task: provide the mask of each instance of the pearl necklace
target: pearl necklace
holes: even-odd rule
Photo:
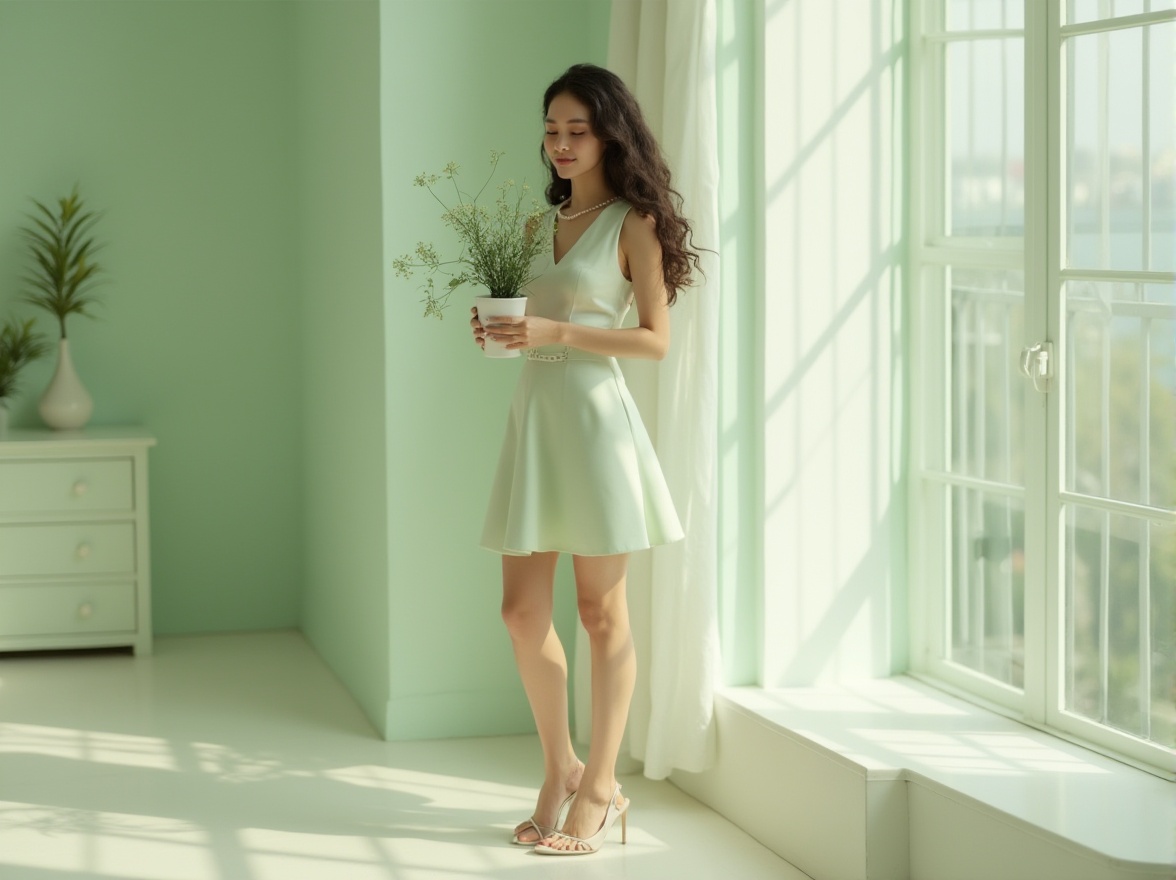
[[[567,215],[563,213],[563,205],[557,208],[557,215],[559,219],[569,221],[602,208],[618,200],[619,196],[613,196],[613,197],[601,203],[573,214]],[[566,205],[570,201],[570,197],[568,201],[563,204]]]

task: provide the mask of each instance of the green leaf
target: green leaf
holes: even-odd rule
[[[27,216],[32,224],[19,229],[29,247],[33,271],[23,279],[26,286],[25,301],[48,311],[57,317],[63,333],[65,317],[71,314],[88,314],[90,307],[98,300],[90,293],[101,281],[102,268],[93,256],[102,248],[93,238],[92,231],[101,216],[98,212],[86,210],[77,185],[69,195],[56,200],[56,211],[37,199],[30,199],[37,210]]]

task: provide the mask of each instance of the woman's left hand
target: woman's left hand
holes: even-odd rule
[[[536,316],[503,317],[495,318],[485,326],[487,337],[504,344],[507,349],[524,349],[560,343],[559,322]]]

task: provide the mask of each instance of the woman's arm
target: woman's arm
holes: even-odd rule
[[[498,319],[495,323],[487,325],[484,332],[491,338],[504,342],[509,350],[559,344],[605,356],[661,360],[669,349],[670,321],[661,263],[661,248],[654,230],[654,220],[630,211],[622,225],[620,240],[621,257],[632,281],[639,322],[637,328],[603,329],[531,316]]]

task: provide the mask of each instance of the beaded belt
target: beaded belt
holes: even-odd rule
[[[537,349],[528,349],[526,353],[528,360],[545,362],[562,362],[568,360],[568,348],[564,347],[563,351],[549,352],[543,352]]]

